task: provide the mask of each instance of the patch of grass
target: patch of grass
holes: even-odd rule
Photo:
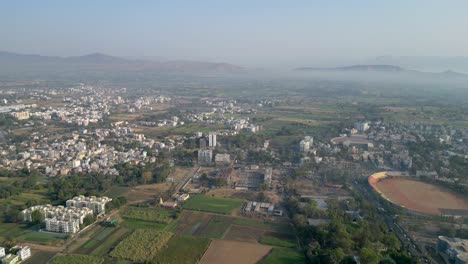
[[[205,228],[204,229],[201,235],[202,237],[215,238],[222,238],[233,221],[233,219],[229,217],[221,216],[215,216],[210,219],[210,220],[207,227]]]
[[[244,226],[254,227],[270,231],[274,231],[279,233],[290,234],[294,233],[294,232],[291,226],[287,223],[280,223],[270,222],[259,220],[247,218],[236,218],[234,222],[234,224]]]
[[[113,227],[107,227],[104,229],[86,242],[83,246],[83,248],[88,249],[93,247],[105,238],[115,230],[115,228]]]
[[[131,229],[152,229],[163,230],[166,226],[166,224],[165,224],[154,222],[145,221],[132,219],[126,219],[123,224],[127,227]]]
[[[261,264],[296,264],[305,263],[305,255],[300,252],[296,250],[287,248],[273,248],[269,254],[263,259],[258,263]]]
[[[274,237],[272,236],[262,236],[259,240],[260,243],[268,245],[283,247],[290,248],[294,248],[296,247],[296,243],[294,241],[287,239]]]
[[[103,259],[98,257],[92,256],[74,254],[72,255],[63,255],[54,257],[51,262],[53,264],[99,264],[103,262]]]
[[[172,237],[172,233],[164,232],[148,229],[137,229],[123,240],[111,251],[110,256],[115,258],[126,259],[134,261],[142,261],[151,260],[155,258],[157,254],[166,244],[170,239]]]
[[[211,240],[206,238],[195,237],[187,236],[175,236],[167,243],[167,247],[159,253],[157,257],[156,256],[157,263],[166,264],[174,263],[183,264],[192,264],[196,263],[200,260],[204,253],[207,249],[209,245]]]
[[[133,219],[154,222],[163,224],[167,224],[170,223],[173,219],[171,216],[172,212],[168,210],[157,208],[159,209],[151,208],[144,208],[128,207],[121,211],[120,215],[124,218],[129,219]]]
[[[233,210],[233,209],[238,208],[244,203],[244,200],[231,198],[224,198],[214,197],[203,195],[195,195],[183,204],[183,208],[192,210],[201,211],[211,212],[216,213],[227,214]]]
[[[48,242],[60,240],[64,240],[66,239],[66,235],[59,233],[39,232],[33,232],[35,231],[18,236],[17,239],[21,240],[39,242],[47,243]]]
[[[91,253],[91,255],[100,256],[102,256],[108,253],[112,247],[116,245],[122,238],[123,237],[131,231],[129,229],[120,227],[112,233],[97,246]]]

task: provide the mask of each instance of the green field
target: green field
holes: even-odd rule
[[[107,254],[111,249],[113,247],[123,238],[130,232],[130,230],[126,228],[119,227],[113,232],[105,239],[99,243],[96,247],[91,253],[91,255],[98,256],[103,256]]]
[[[163,230],[166,226],[166,224],[161,224],[163,223],[145,221],[132,219],[126,219],[123,224],[125,226],[131,229],[154,229]]]
[[[84,249],[89,249],[94,247],[103,240],[117,228],[111,227],[106,227],[100,232],[86,242],[83,246]]]
[[[283,247],[290,248],[296,248],[296,244],[293,240],[281,238],[279,238],[271,236],[262,236],[259,240],[260,243],[268,245]]]
[[[178,264],[195,264],[199,261],[210,244],[210,240],[206,238],[193,237],[187,236],[179,236],[177,235],[172,237],[165,248],[160,252],[156,258],[158,263],[165,264],[177,263]]]
[[[244,200],[231,198],[224,198],[214,197],[202,195],[195,195],[183,204],[183,208],[192,210],[210,212],[217,213],[226,214],[230,213],[233,209],[238,208],[244,203]]]
[[[306,263],[305,256],[300,252],[294,249],[284,248],[273,248],[269,254],[263,259],[258,263],[261,264],[295,264]]]
[[[45,263],[49,263],[50,260],[54,257],[56,253],[54,252],[40,251],[36,251],[36,252],[33,257],[29,258],[24,261],[20,262],[23,264],[30,264]]]
[[[236,218],[234,222],[234,224],[244,226],[254,227],[270,231],[274,231],[280,233],[288,234],[292,234],[295,232],[294,231],[291,226],[287,223],[281,223],[269,222],[255,219],[245,218]]]
[[[136,230],[119,243],[111,252],[110,255],[112,257],[140,262],[154,259],[158,253],[166,244],[172,237],[172,233],[158,231],[150,229],[139,229]]]
[[[52,259],[51,263],[54,264],[99,264],[103,262],[103,259],[98,257],[92,256],[74,254],[72,255],[67,255],[57,256]]]
[[[217,215],[213,217],[212,217],[208,223],[208,225],[203,231],[201,235],[202,237],[213,238],[222,238],[232,223],[234,218],[222,216]]]
[[[127,219],[131,219],[140,220],[159,223],[166,224],[170,223],[173,219],[172,214],[175,212],[164,209],[158,208],[142,208],[132,207],[128,207],[123,210],[121,210],[120,214],[123,218]]]
[[[64,240],[68,237],[67,236],[61,233],[38,232],[35,231],[32,232],[23,234],[19,236],[17,236],[17,239],[25,241],[39,242],[44,243],[52,242],[57,241]]]

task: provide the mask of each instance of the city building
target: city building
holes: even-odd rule
[[[217,143],[217,137],[216,139],[217,135],[214,133],[209,133],[208,137],[209,141],[209,147],[216,147]]]
[[[452,237],[439,236],[436,247],[438,251],[444,254],[455,264],[468,264],[468,239],[450,238]]]
[[[13,111],[12,116],[15,118],[19,120],[25,120],[30,118],[30,114],[29,111],[21,111],[19,112],[14,112]]]
[[[264,184],[265,184],[270,187],[272,183],[272,169],[271,167],[267,167],[265,170],[264,179]]]
[[[368,122],[358,122],[354,124],[354,128],[360,133],[366,132],[370,127]]]
[[[211,149],[207,149],[205,150],[199,150],[198,153],[198,161],[201,165],[202,164],[210,165],[212,161],[213,156],[212,151]]]
[[[215,161],[216,165],[229,165],[231,161],[230,160],[230,155],[228,154],[216,154],[215,157]]]
[[[13,250],[17,250],[16,254],[19,258],[20,261],[23,261],[31,257],[31,250],[29,246],[19,247],[18,246],[11,249]]]
[[[305,140],[301,140],[299,144],[300,150],[301,152],[306,153],[310,151],[310,142]]]
[[[45,219],[46,229],[46,230],[51,232],[66,233],[75,233],[79,231],[80,229],[80,223],[78,219],[74,219],[59,217],[55,217],[53,218],[49,218]]]
[[[1,247],[0,248],[0,259],[4,257],[5,257],[5,248]]]
[[[112,199],[109,198],[104,196],[105,197],[98,197],[94,196],[86,197],[82,195],[78,196],[76,196],[72,199],[66,201],[66,206],[69,207],[74,207],[81,208],[85,207],[91,209],[96,214],[105,213],[105,207],[106,203],[110,202]]]

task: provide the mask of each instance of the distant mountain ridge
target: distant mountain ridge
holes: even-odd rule
[[[243,67],[232,64],[220,62],[186,61],[181,60],[175,61],[159,61],[139,59],[128,59],[109,55],[101,53],[93,53],[81,56],[63,57],[22,54],[0,51],[0,66],[14,65],[17,66],[35,66],[46,65],[50,67],[69,67],[78,66],[82,67],[86,66],[89,70],[95,68],[101,70],[140,71],[180,72],[224,72],[228,73],[233,72],[238,72],[244,70]]]
[[[311,71],[334,72],[364,72],[387,73],[404,73],[408,74],[429,75],[449,77],[468,77],[468,75],[450,70],[448,70],[441,72],[428,72],[413,70],[406,69],[399,66],[391,65],[377,64],[379,65],[356,65],[337,67],[326,68],[308,67],[302,67],[294,69],[296,71]]]

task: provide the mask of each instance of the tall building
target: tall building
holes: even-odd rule
[[[5,248],[1,247],[0,248],[0,259],[4,257],[5,257]]]
[[[216,141],[216,134],[214,133],[209,133],[208,137],[209,141],[209,147],[216,147],[217,142]]]
[[[199,147],[201,149],[206,149],[207,145],[206,139],[204,138],[200,138]]]
[[[299,144],[300,150],[301,152],[306,153],[310,151],[310,142],[305,140],[301,140]]]
[[[360,133],[362,133],[368,130],[370,127],[368,122],[359,122],[354,124],[354,128]]]
[[[198,153],[198,161],[201,165],[202,164],[210,165],[212,161],[213,156],[211,148],[206,150],[199,150]]]
[[[91,209],[96,214],[104,213],[105,211],[105,204],[110,201],[113,200],[107,197],[98,197],[94,196],[86,197],[82,195],[79,196],[76,196],[72,199],[66,201],[66,206],[69,207],[85,208],[84,207]]]
[[[16,254],[20,259],[21,261],[25,260],[31,256],[31,251],[29,246],[23,246],[25,247],[20,247]]]

